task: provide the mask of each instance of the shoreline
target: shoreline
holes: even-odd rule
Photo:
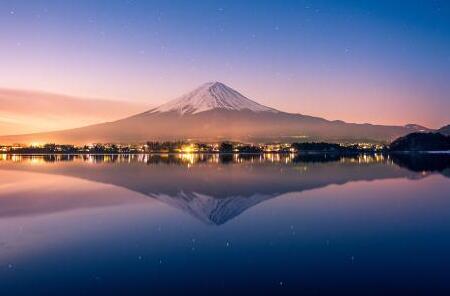
[[[321,155],[325,154],[342,155],[376,154],[420,154],[443,155],[450,155],[450,150],[448,151],[342,151],[310,151],[288,152],[281,151],[261,152],[187,152],[118,152],[111,153],[103,152],[77,152],[73,153],[61,152],[38,152],[34,153],[8,152],[0,152],[0,155],[11,155],[34,156],[57,155],[261,155],[268,154],[291,155],[306,155],[317,154]]]

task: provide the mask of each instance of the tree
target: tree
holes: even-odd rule
[[[233,146],[232,144],[227,142],[224,142],[220,144],[219,151],[221,153],[232,153],[233,151]]]

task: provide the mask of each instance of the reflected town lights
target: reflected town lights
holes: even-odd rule
[[[196,155],[192,153],[183,153],[179,155],[179,156],[183,162],[187,162],[188,163],[188,167],[196,162],[197,155]]]

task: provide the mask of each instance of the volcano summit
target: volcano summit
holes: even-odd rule
[[[176,112],[180,114],[195,114],[216,109],[232,110],[237,111],[247,110],[257,112],[277,112],[276,110],[259,104],[247,98],[235,90],[219,82],[210,82],[204,84],[193,91],[177,99],[171,101],[149,111],[149,113],[172,112]]]

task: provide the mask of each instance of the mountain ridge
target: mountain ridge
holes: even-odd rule
[[[398,126],[389,126],[366,124],[347,123],[343,121],[330,121],[319,117],[283,112],[260,104],[251,100],[229,87],[219,82],[211,82],[204,84],[183,96],[142,113],[114,121],[67,130],[18,136],[0,137],[0,144],[17,143],[46,142],[66,144],[115,143],[139,143],[155,140],[159,141],[192,140],[207,142],[229,140],[247,142],[266,142],[325,141],[364,141],[389,142],[399,137],[415,131],[421,131],[425,128],[418,125]]]
[[[445,126],[444,126],[437,130],[437,132],[445,135],[450,136],[450,124]]]

